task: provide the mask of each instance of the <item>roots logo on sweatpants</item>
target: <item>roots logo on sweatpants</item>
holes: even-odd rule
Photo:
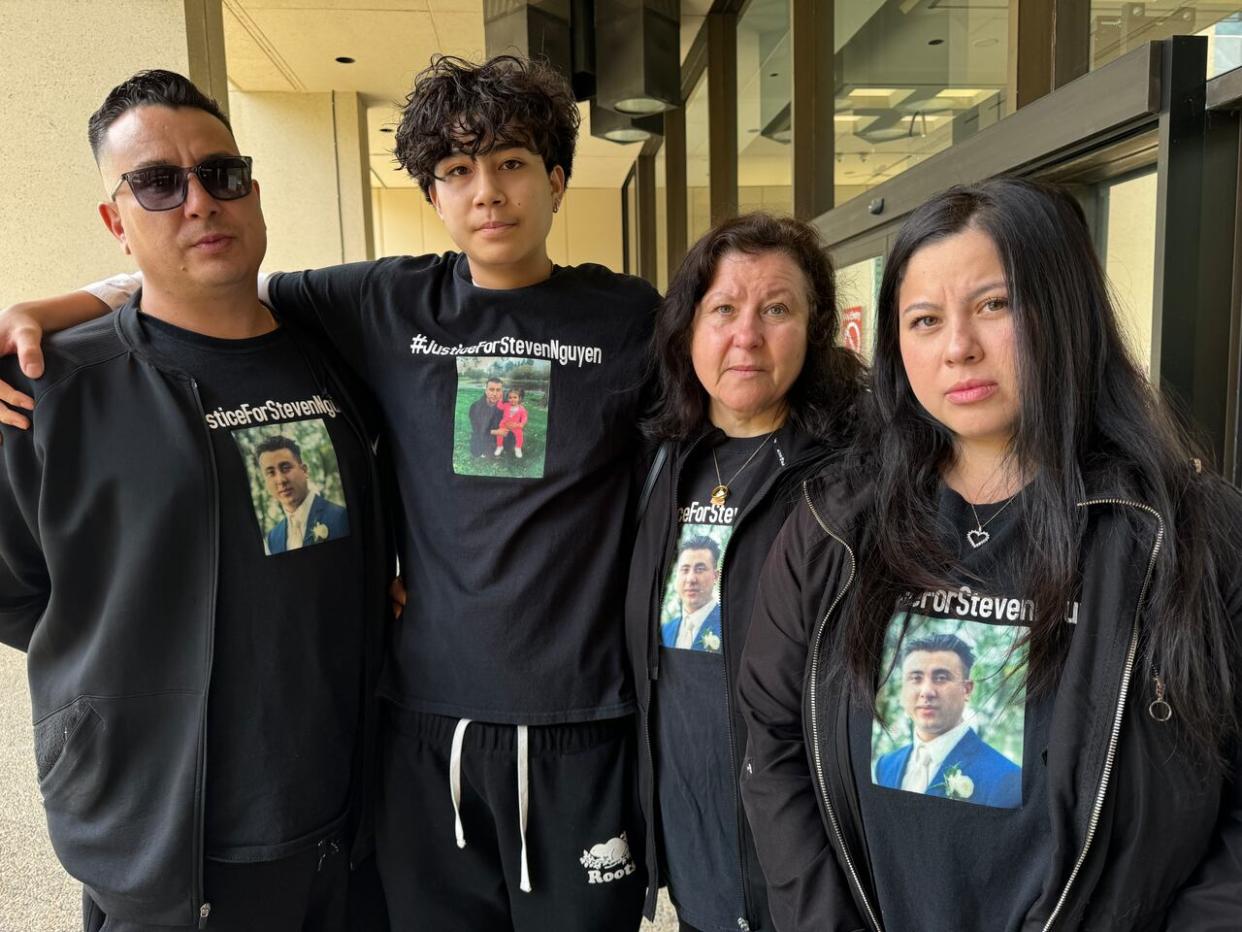
[[[598,884],[611,882],[634,873],[636,866],[629,847],[626,834],[622,832],[619,837],[615,837],[604,843],[594,845],[589,850],[584,850],[580,862],[587,871],[589,884]]]

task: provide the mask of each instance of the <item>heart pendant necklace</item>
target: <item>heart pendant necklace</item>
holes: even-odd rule
[[[967,541],[973,549],[977,549],[987,543],[991,535],[985,529],[1006,507],[1014,501],[1019,493],[1016,493],[1003,503],[999,509],[990,516],[986,522],[981,522],[974,504],[968,502],[976,521],[976,528],[968,530],[966,534]]]

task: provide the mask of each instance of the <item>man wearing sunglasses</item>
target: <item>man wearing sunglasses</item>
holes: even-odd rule
[[[187,80],[170,72],[141,72],[114,89],[90,121],[90,139],[108,196],[99,211],[108,229],[143,272],[143,288],[118,314],[59,334],[45,343],[45,374],[29,381],[6,359],[0,374],[39,401],[31,431],[4,429],[0,449],[0,641],[27,651],[39,781],[54,847],[66,870],[83,881],[85,932],[160,932],[193,928],[224,932],[338,932],[345,929],[352,842],[365,843],[356,829],[373,726],[372,707],[390,563],[375,493],[379,485],[367,430],[346,386],[310,338],[276,322],[257,296],[256,275],[267,244],[258,187],[222,113]],[[264,543],[266,496],[253,452],[272,436],[295,436],[320,476],[330,467],[349,517],[347,529],[314,546],[267,554]]]

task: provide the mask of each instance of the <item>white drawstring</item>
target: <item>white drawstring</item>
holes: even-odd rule
[[[521,874],[520,887],[523,892],[530,893],[532,889],[529,874],[526,833],[528,819],[529,799],[529,752],[528,729],[526,725],[517,725],[517,769],[519,818],[521,838]]]
[[[517,779],[519,823],[521,839],[521,870],[520,887],[523,892],[532,892],[529,872],[526,834],[529,808],[529,738],[527,725],[518,725],[517,730]],[[457,846],[464,849],[466,842],[460,813],[461,803],[461,773],[462,753],[465,731],[473,720],[461,719],[456,724],[452,741],[449,767],[450,773],[450,790],[455,817],[455,829]]]
[[[468,719],[462,719],[457,722],[452,741],[450,763],[450,790],[455,816],[455,829],[458,849],[466,847],[466,842],[460,812],[461,786],[461,763],[463,742],[466,729],[472,721]]]

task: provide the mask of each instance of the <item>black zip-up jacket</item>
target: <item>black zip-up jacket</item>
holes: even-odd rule
[[[679,483],[685,464],[705,440],[707,432],[690,442],[670,444],[670,453],[656,481],[639,526],[629,576],[626,603],[626,637],[635,679],[639,716],[639,783],[641,804],[648,825],[646,855],[649,881],[645,912],[652,919],[660,884],[653,751],[650,729],[653,695],[658,692],[660,635],[659,630],[660,603],[678,539]],[[727,705],[735,769],[740,767],[746,741],[745,726],[737,707],[735,685],[761,566],[784,521],[800,498],[800,480],[824,464],[829,448],[786,425],[775,438],[786,460],[760,487],[735,522],[721,583],[721,632],[727,682],[720,684],[720,703]],[[768,929],[766,889],[740,800],[736,800],[739,837],[733,842],[734,856],[740,864],[746,914],[738,928]]]
[[[0,450],[0,641],[27,652],[39,780],[51,839],[59,859],[109,917],[160,926],[200,928],[210,914],[203,895],[203,816],[208,692],[211,674],[218,561],[219,491],[213,449],[197,387],[190,377],[155,363],[141,334],[136,297],[117,313],[55,336],[45,342],[46,375],[33,383],[22,376],[12,356],[0,363],[0,377],[34,396],[37,403],[30,432],[3,428]],[[370,831],[361,829],[375,737],[373,696],[386,620],[392,549],[380,507],[381,476],[373,458],[366,482],[371,511],[367,516],[366,699],[351,811],[355,862],[369,850]],[[369,451],[374,447],[356,398],[304,335],[288,331]]]
[[[1159,723],[1147,711],[1156,691],[1139,649],[1146,593],[1167,528],[1155,509],[1122,495],[1090,495],[1079,507],[1087,509],[1079,620],[1062,672],[1052,711],[1046,765],[1051,810],[1052,860],[1044,888],[1023,922],[1022,930],[1091,930],[1095,932],[1220,932],[1242,928],[1242,796],[1237,779],[1208,783],[1180,751],[1175,695],[1171,722]],[[884,930],[872,880],[849,756],[846,684],[826,677],[826,659],[844,603],[853,596],[858,568],[868,557],[856,547],[858,523],[868,492],[851,490],[846,481],[823,478],[804,486],[803,501],[781,533],[765,567],[738,684],[749,740],[741,791],[768,879],[772,915],[780,932]],[[1235,573],[1224,581],[1227,606],[1235,625],[1242,616],[1242,588]],[[1231,490],[1221,499],[1231,528],[1242,528],[1240,501]]]

